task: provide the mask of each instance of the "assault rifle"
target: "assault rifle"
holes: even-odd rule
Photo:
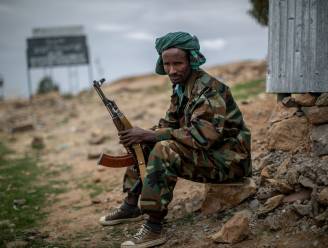
[[[145,171],[145,160],[142,148],[140,144],[135,144],[130,147],[126,148],[128,154],[120,156],[113,156],[103,153],[99,157],[97,164],[102,166],[118,168],[119,167],[125,167],[138,164],[141,181],[144,179]],[[121,131],[132,128],[131,124],[124,114],[120,111],[114,100],[108,99],[104,94],[101,88],[102,84],[105,82],[105,78],[98,81],[94,80],[93,82],[93,86],[97,92],[105,106],[109,112],[113,122],[118,131]]]

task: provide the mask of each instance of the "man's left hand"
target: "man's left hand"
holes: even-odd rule
[[[118,133],[120,140],[120,144],[122,144],[126,147],[128,147],[134,144],[147,143],[156,142],[156,137],[155,132],[151,130],[147,130],[137,127],[133,127],[133,128],[118,132]]]

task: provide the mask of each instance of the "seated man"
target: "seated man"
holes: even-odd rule
[[[140,219],[142,213],[149,216],[146,222],[136,234],[129,240],[123,243],[120,247],[150,247],[161,244],[166,241],[162,226],[163,219],[168,211],[168,206],[172,199],[174,188],[179,177],[197,182],[212,183],[219,183],[251,175],[250,132],[244,122],[242,115],[227,86],[199,68],[205,62],[205,58],[199,51],[200,47],[197,37],[184,32],[169,33],[156,40],[156,46],[159,56],[156,67],[156,73],[163,75],[168,75],[172,84],[173,92],[171,98],[171,103],[166,115],[153,130],[146,130],[136,127],[119,133],[121,143],[128,148],[133,144],[153,144],[147,157],[148,158],[143,186],[138,190],[131,190],[138,178],[138,170],[134,167],[129,167],[124,177],[124,191],[127,195],[122,206],[100,219],[101,225],[112,225]],[[140,208],[138,207],[139,195],[140,197]]]

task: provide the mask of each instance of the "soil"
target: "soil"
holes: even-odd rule
[[[46,147],[40,151],[41,166],[46,170],[53,172],[52,179],[61,180],[66,190],[63,194],[49,196],[49,204],[46,209],[49,214],[42,224],[41,232],[48,234],[47,241],[62,244],[69,247],[119,247],[120,243],[132,235],[142,222],[111,227],[101,227],[97,220],[111,209],[120,205],[124,196],[121,183],[125,170],[96,167],[96,159],[88,159],[88,155],[105,151],[112,154],[122,154],[126,151],[118,142],[116,131],[107,111],[94,91],[90,89],[69,100],[55,94],[37,98],[26,106],[18,107],[17,101],[4,103],[0,107],[0,111],[3,116],[12,114],[14,109],[19,110],[28,108],[33,115],[35,129],[31,131],[9,134],[3,131],[0,135],[10,140],[10,146],[21,154],[31,151],[31,143],[35,137],[40,137]],[[190,202],[201,203],[204,196],[204,185],[180,179],[174,192],[174,199],[170,205],[169,212],[165,226],[168,232],[169,240],[163,247],[292,247],[324,247],[328,240],[328,235],[317,228],[300,227],[271,229],[264,220],[254,219],[251,230],[251,235],[245,240],[236,244],[215,244],[207,236],[218,231],[227,220],[238,210],[249,208],[251,202],[255,198],[249,199],[236,208],[227,211],[206,216],[197,211],[188,211],[185,206]],[[156,124],[159,118],[163,116],[169,104],[170,84],[167,78],[152,75],[148,76],[132,78],[105,85],[104,90],[107,95],[113,97],[120,108],[134,125],[144,128],[148,128]],[[252,132],[252,156],[257,159],[267,152],[266,146],[268,125],[271,114],[276,104],[275,96],[263,93],[254,98],[239,103],[245,119]],[[97,145],[90,144],[90,140],[100,136],[106,140],[102,143]],[[307,222],[299,217],[295,217],[294,224],[298,225]],[[253,80],[263,76],[263,72],[261,75],[247,76]],[[234,78],[230,76],[229,82],[233,82]],[[238,81],[242,81],[236,71]],[[255,71],[252,64],[250,71]],[[261,161],[254,160],[255,165]],[[246,62],[243,67],[248,67]],[[272,215],[278,217],[278,213]]]

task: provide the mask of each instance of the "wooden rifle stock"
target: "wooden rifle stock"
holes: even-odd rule
[[[134,144],[131,148],[127,148],[128,154],[120,156],[113,156],[102,153],[98,161],[98,165],[103,165],[103,166],[116,168],[121,167],[125,167],[137,164],[139,168],[140,177],[143,183],[145,172],[145,160],[142,148],[140,144]],[[131,124],[124,114],[120,111],[116,104],[113,100],[110,100],[106,97],[101,89],[101,85],[105,82],[105,79],[101,79],[100,81],[93,80],[93,85],[98,94],[109,112],[111,116],[112,120],[118,131],[121,131],[132,128]]]

